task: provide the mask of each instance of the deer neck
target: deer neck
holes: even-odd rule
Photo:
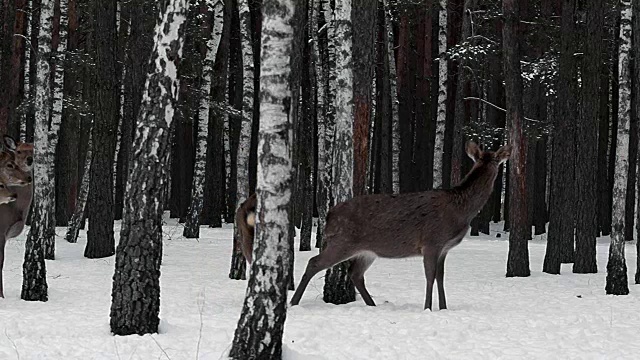
[[[491,166],[484,165],[482,166],[474,167],[460,183],[453,189],[456,196],[456,202],[468,216],[469,219],[474,218],[486,203],[491,195],[498,170]]]

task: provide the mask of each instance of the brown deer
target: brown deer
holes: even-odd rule
[[[291,305],[298,304],[311,278],[319,272],[346,260],[350,260],[349,277],[367,305],[376,306],[365,286],[364,274],[376,257],[391,258],[402,258],[422,256],[426,280],[426,297],[423,309],[431,309],[434,280],[438,282],[439,309],[447,309],[444,286],[444,261],[449,250],[459,244],[469,229],[471,220],[475,217],[490,197],[498,171],[498,166],[510,157],[511,145],[504,146],[495,152],[484,152],[473,142],[468,142],[466,152],[474,162],[473,168],[459,184],[451,189],[439,189],[422,192],[393,195],[379,194],[359,196],[333,206],[327,215],[325,233],[326,248],[309,260],[303,276],[291,300]]]
[[[16,200],[17,196],[13,191],[9,190],[7,186],[1,180],[0,183],[0,205],[10,203]]]
[[[6,152],[0,154],[0,174],[5,173],[11,173],[15,175],[15,179],[25,179],[18,181],[7,181],[6,184],[9,185],[9,190],[13,191],[17,196],[16,201],[6,204],[0,205],[0,297],[4,297],[2,272],[4,261],[4,252],[7,239],[16,237],[22,233],[29,211],[33,196],[32,172],[34,145],[30,143],[17,142],[9,136],[5,135],[3,139]],[[7,161],[8,157],[13,160]]]
[[[255,228],[255,216],[257,200],[256,192],[254,193],[242,203],[236,212],[236,223],[239,229],[241,250],[245,258],[250,265],[252,262],[252,253]]]

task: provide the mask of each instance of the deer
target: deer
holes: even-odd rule
[[[253,243],[255,231],[255,222],[257,198],[256,193],[253,193],[242,203],[236,212],[236,218],[235,216],[236,223],[239,229],[240,237],[240,247],[243,255],[250,265],[252,262]]]
[[[0,155],[0,181],[3,180],[2,174],[13,174],[12,180],[6,180],[5,183],[10,191],[13,191],[17,195],[15,201],[0,205],[0,298],[4,298],[3,287],[3,270],[5,246],[7,240],[16,237],[22,233],[29,211],[33,196],[33,158],[34,148],[32,143],[19,142],[7,135],[3,135],[3,141],[5,149]]]
[[[466,152],[473,162],[473,167],[459,183],[452,188],[400,194],[373,194],[358,196],[337,204],[330,209],[326,218],[325,236],[326,248],[309,260],[300,282],[290,302],[291,306],[298,305],[309,282],[317,273],[344,261],[350,260],[348,272],[351,281],[367,306],[376,306],[365,285],[364,274],[377,257],[396,259],[422,256],[426,282],[426,295],[423,309],[431,311],[434,280],[438,283],[439,308],[443,310],[447,308],[444,286],[444,269],[445,259],[449,251],[460,243],[469,230],[471,222],[491,196],[500,165],[511,157],[512,145],[505,145],[494,152],[481,150],[475,142],[466,143]]]

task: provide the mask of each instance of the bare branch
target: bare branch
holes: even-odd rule
[[[493,107],[506,113],[506,109],[500,107],[484,99],[475,97],[465,97],[464,100],[475,100],[483,102]],[[524,118],[525,120],[533,122],[542,122],[539,120],[533,119],[525,117]]]

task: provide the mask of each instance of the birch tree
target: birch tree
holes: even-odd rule
[[[48,301],[48,287],[46,279],[46,272],[44,244],[50,218],[46,212],[49,208],[46,186],[41,186],[40,182],[48,176],[47,149],[49,145],[49,131],[48,133],[50,110],[50,59],[52,55],[51,39],[54,11],[54,0],[42,0],[40,8],[40,27],[38,39],[37,66],[37,74],[35,86],[35,103],[34,156],[34,174],[35,184],[32,221],[25,245],[25,255],[23,267],[23,279],[21,299],[29,301]]]
[[[385,32],[384,39],[387,49],[389,72],[389,84],[391,100],[392,134],[392,190],[394,194],[398,194],[400,185],[399,173],[400,143],[399,116],[397,86],[397,77],[395,56],[393,38],[394,40],[390,1],[394,0],[384,0],[385,20]]]
[[[255,254],[242,313],[236,330],[230,355],[234,359],[280,359],[282,355],[282,340],[286,316],[287,284],[290,245],[288,241],[289,217],[287,211],[291,197],[292,166],[291,149],[292,134],[288,118],[286,103],[290,101],[291,93],[288,82],[290,71],[289,59],[293,36],[291,20],[294,10],[294,0],[264,0],[263,8],[260,99],[260,120],[258,144],[258,158],[256,235],[254,245]]]
[[[606,284],[605,288],[606,294],[625,295],[629,293],[625,255],[624,223],[625,213],[626,190],[627,183],[626,179],[629,166],[628,162],[629,146],[629,125],[631,114],[631,81],[630,56],[632,29],[632,0],[620,0],[620,7],[621,14],[619,40],[619,78],[618,121],[613,198],[612,230],[607,267]]]
[[[634,29],[632,36],[633,36],[633,53],[637,55],[632,59],[634,60],[633,69],[633,76],[636,80],[640,78],[640,7],[640,1],[635,1],[633,4],[632,14],[633,24],[632,28]],[[633,90],[636,95],[632,100],[634,101],[633,106],[636,114],[640,114],[640,81],[633,81]],[[636,229],[639,234],[640,232],[640,202],[638,200],[636,212],[637,219],[636,224]],[[635,278],[635,283],[640,285],[640,257],[637,257],[637,264]],[[640,250],[640,241],[635,241],[637,250]],[[638,191],[640,189],[640,180],[637,184]],[[636,238],[640,240],[640,236]]]
[[[220,42],[222,34],[224,4],[222,0],[218,0],[212,4],[213,8],[213,30],[210,38],[207,42],[207,51],[203,66],[203,79],[201,83],[201,96],[198,115],[199,116],[197,138],[195,165],[192,188],[191,203],[184,230],[183,235],[188,238],[198,238],[201,212],[203,207],[204,197],[205,172],[208,134],[210,109],[211,85],[213,67]]]
[[[326,109],[327,105],[326,100],[327,86],[326,59],[323,55],[323,50],[320,45],[319,30],[320,17],[326,23],[324,9],[330,5],[324,0],[311,0],[309,5],[311,9],[310,20],[310,46],[311,58],[315,73],[315,80],[314,88],[316,100],[316,110],[318,132],[317,153],[318,158],[317,191],[318,222],[316,234],[316,247],[319,247],[324,231],[325,219],[327,212],[327,188],[326,179],[327,175],[326,162],[327,162],[325,138],[326,128]]]
[[[76,203],[76,207],[69,223],[65,237],[66,240],[71,243],[77,243],[78,234],[83,221],[89,189],[90,173],[92,159],[93,143],[91,133],[91,126],[89,132],[89,140],[87,146],[87,151],[85,157],[84,172],[81,181],[80,189],[78,193],[78,197]]]
[[[351,0],[336,1],[334,14],[335,24],[329,36],[329,41],[335,48],[335,75],[329,78],[336,90],[335,100],[331,102],[335,108],[335,122],[334,139],[332,143],[333,160],[332,165],[332,195],[336,204],[348,200],[353,197],[353,170],[354,164],[353,123],[353,94],[352,43]],[[355,290],[347,272],[349,262],[346,261],[326,270],[323,300],[328,303],[341,304],[355,301]]]
[[[438,48],[439,56],[439,72],[438,76],[439,82],[438,102],[436,126],[436,133],[434,151],[433,188],[440,188],[443,183],[443,165],[444,143],[444,137],[446,118],[447,78],[448,74],[446,54],[447,48],[447,0],[439,0],[439,25],[438,40],[439,44]]]
[[[250,9],[248,4],[248,0],[238,0],[240,23],[241,41],[243,68],[243,101],[240,140],[238,147],[237,162],[237,192],[235,210],[249,197],[249,160],[251,140],[251,132],[253,117],[254,81],[254,63],[252,43],[251,18]],[[246,263],[238,245],[238,240],[240,235],[237,224],[234,223],[234,231],[233,250],[231,268],[229,276],[232,279],[245,279],[245,273]]]
[[[116,253],[116,262],[113,280],[110,326],[112,334],[119,335],[158,333],[160,290],[160,267],[162,252],[162,218],[166,187],[169,172],[170,132],[174,111],[173,105],[177,97],[177,63],[181,60],[188,0],[170,0],[155,29],[155,45],[150,62],[153,66],[145,85],[145,91],[136,125],[130,161],[131,172],[126,187],[124,214],[119,244]]]

